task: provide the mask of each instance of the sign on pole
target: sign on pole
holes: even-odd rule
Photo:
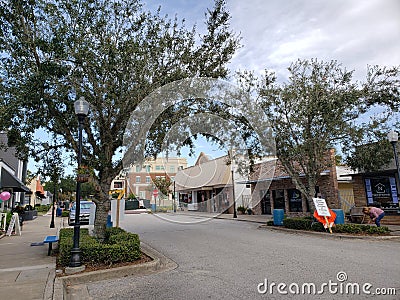
[[[159,190],[155,189],[153,191],[153,196],[156,198],[158,195],[158,191]]]
[[[331,215],[330,213],[327,205],[325,199],[319,198],[313,198],[313,201],[318,214],[318,215],[323,216],[325,216],[330,217]]]

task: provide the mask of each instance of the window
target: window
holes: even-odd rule
[[[296,189],[290,189],[288,190],[289,204],[289,210],[292,212],[302,212],[302,199],[300,191],[299,191]]]
[[[151,182],[150,177],[151,176],[146,176],[146,183],[149,184]]]
[[[117,189],[122,189],[123,187],[123,182],[121,181],[115,181],[114,183],[114,187],[112,188]]]
[[[175,166],[170,166],[170,170],[169,171],[173,173],[175,172]]]
[[[145,168],[147,173],[149,173],[151,169],[151,166],[150,165],[146,165]]]
[[[142,167],[139,165],[137,165],[136,168],[136,172],[141,172]]]
[[[145,191],[140,191],[139,194],[139,198],[144,199],[145,199]]]
[[[141,181],[141,177],[140,176],[136,176],[136,183],[140,183]]]
[[[162,165],[156,165],[156,171],[164,170],[164,166]]]

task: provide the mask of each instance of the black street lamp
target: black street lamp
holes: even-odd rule
[[[398,175],[398,179],[400,182],[400,170],[398,158],[396,146],[396,144],[398,141],[398,133],[392,130],[393,131],[389,132],[388,137],[389,142],[392,144],[393,148],[395,161],[397,169]]]
[[[52,215],[51,219],[50,228],[55,228],[55,207],[56,191],[56,183],[54,182],[53,181],[54,187],[52,199]]]
[[[232,148],[229,154],[231,163],[231,169],[232,183],[232,187],[233,205],[233,218],[237,218],[236,205],[235,189],[234,178],[234,153]]]
[[[81,251],[79,247],[80,229],[80,202],[81,186],[81,182],[77,179],[76,194],[75,213],[74,232],[73,243],[73,247],[71,251],[71,258],[69,266],[72,267],[81,267]],[[78,140],[78,170],[81,165],[82,157],[82,132],[84,120],[88,114],[89,108],[89,103],[83,98],[85,97],[81,97],[74,103],[75,113],[78,118],[79,123]]]
[[[176,187],[175,180],[174,178],[174,182],[173,195],[173,210],[175,214],[176,212]]]

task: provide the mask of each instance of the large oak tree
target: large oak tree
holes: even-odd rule
[[[146,11],[140,0],[61,0],[57,1],[35,0],[8,0],[0,3],[0,40],[1,62],[0,68],[1,128],[7,130],[13,141],[17,142],[22,154],[34,156],[36,151],[41,149],[40,141],[33,140],[35,130],[40,128],[57,135],[62,142],[56,145],[77,154],[77,119],[73,111],[73,102],[82,96],[90,103],[90,112],[84,123],[83,163],[95,170],[97,184],[95,233],[98,237],[103,238],[109,205],[108,193],[112,179],[120,172],[123,164],[115,157],[121,147],[124,130],[131,112],[153,90],[170,82],[191,76],[225,77],[229,74],[226,65],[239,45],[239,36],[229,30],[229,13],[225,10],[225,0],[216,0],[214,6],[205,13],[206,33],[198,34],[195,27],[188,29],[183,21],[162,16],[160,9],[154,13]]]

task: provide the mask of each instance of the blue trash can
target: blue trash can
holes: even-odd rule
[[[156,204],[151,204],[151,209],[154,213],[156,210]]]
[[[61,217],[62,215],[62,210],[59,206],[56,210],[56,217]]]
[[[111,220],[111,215],[108,215],[107,218],[106,228],[110,228],[113,227],[113,224]]]
[[[345,222],[344,213],[342,209],[332,209],[333,213],[334,211],[336,215],[336,218],[334,222],[334,224],[344,224]]]
[[[283,226],[284,212],[284,210],[282,209],[274,209],[273,212],[273,222],[275,226]]]

